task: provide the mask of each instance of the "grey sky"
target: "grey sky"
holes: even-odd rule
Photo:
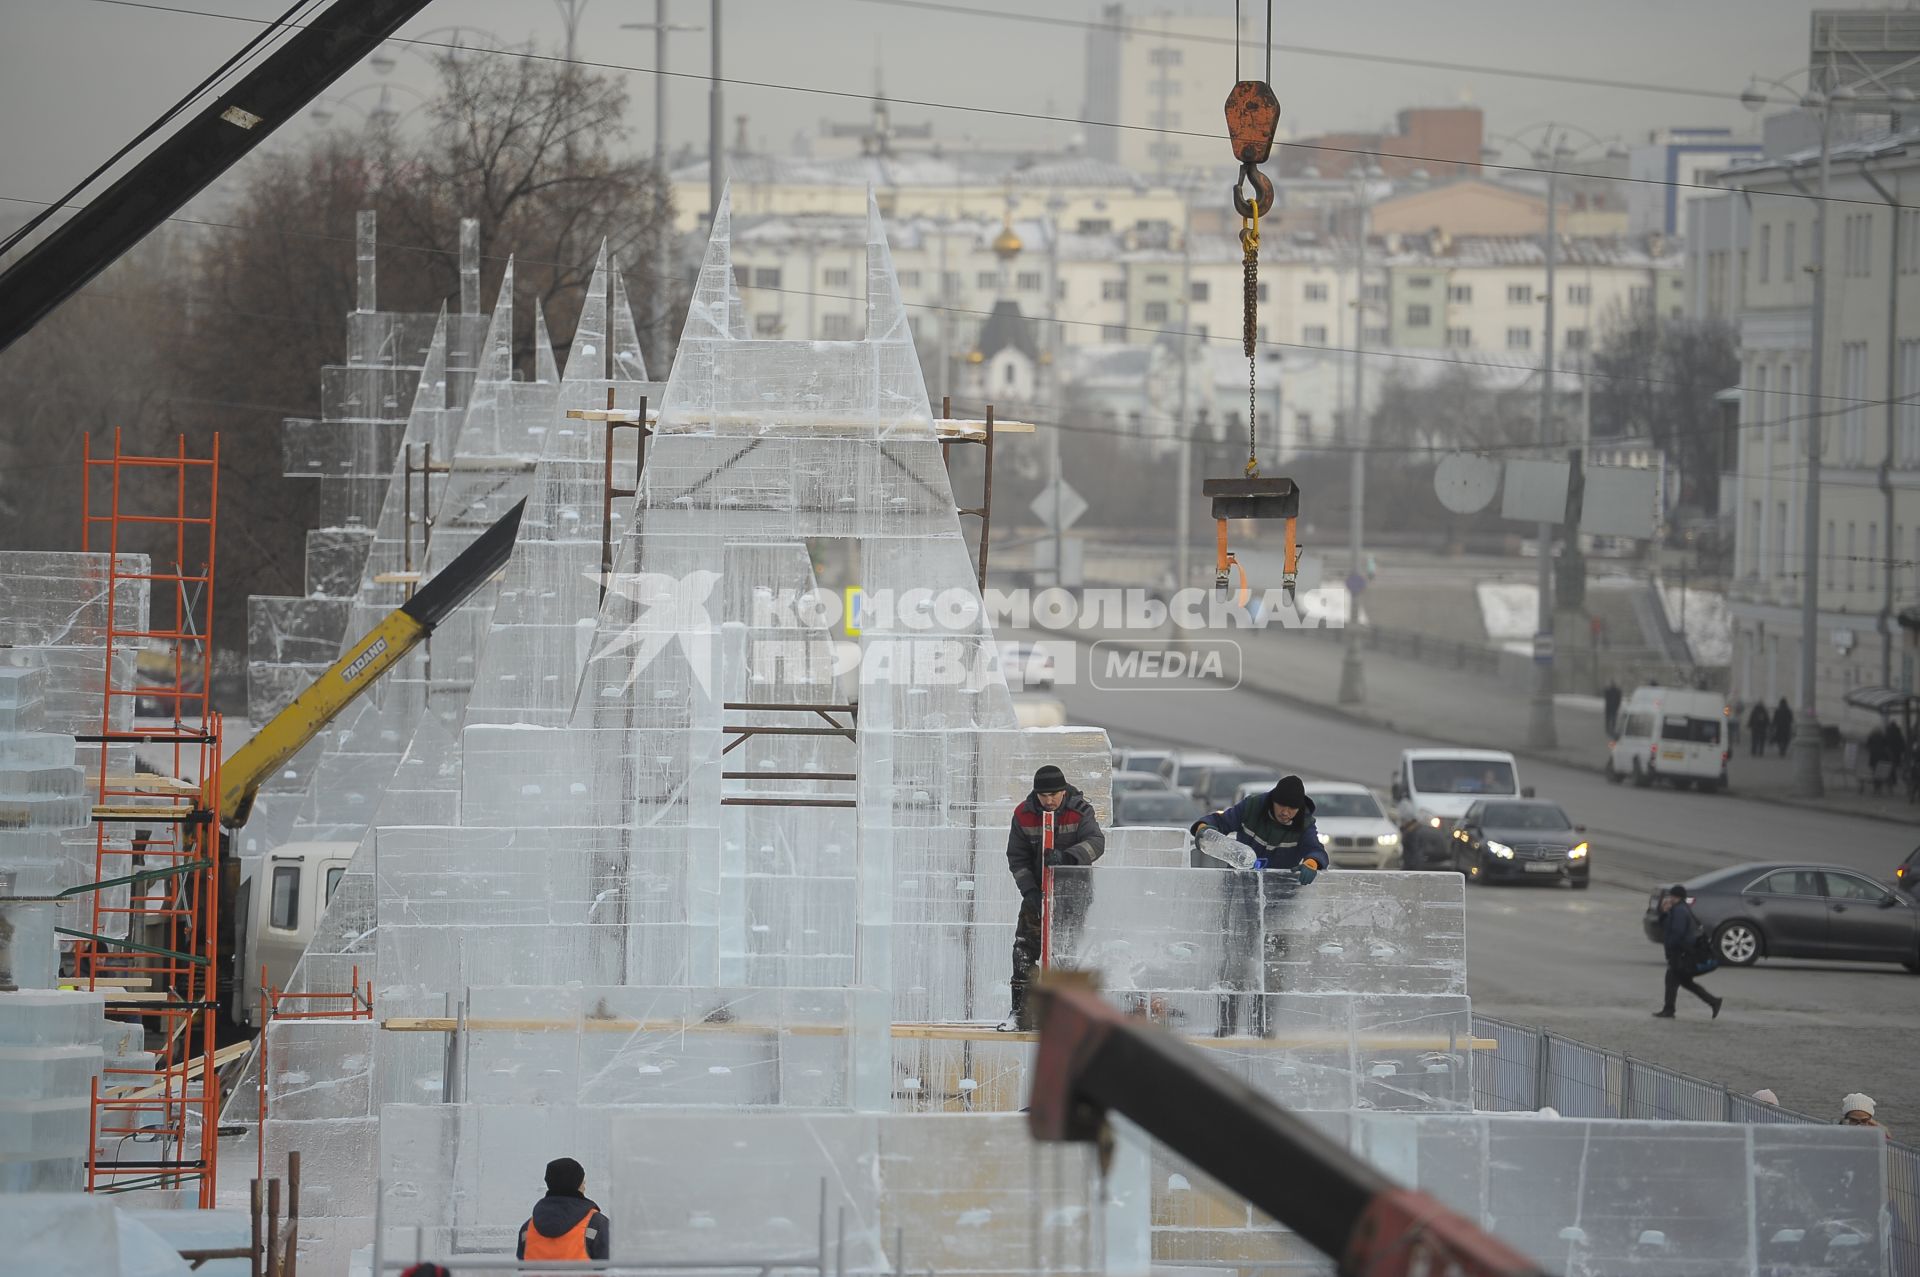
[[[1664,124],[1747,124],[1749,117],[1736,102],[1353,61],[1288,52],[1290,43],[1738,93],[1752,71],[1778,77],[1805,63],[1809,6],[1802,0],[1371,0],[1335,5],[1277,0],[1275,79],[1287,123],[1295,133],[1380,126],[1401,106],[1472,101],[1487,109],[1489,130],[1511,131],[1550,117],[1630,140]],[[81,0],[0,0],[0,197],[53,198],[258,29],[251,24]],[[727,76],[868,92],[880,58],[889,95],[1073,116],[1082,108],[1083,31],[844,0],[725,0]],[[562,26],[553,0],[435,0],[403,35],[464,24],[557,50]],[[776,90],[728,88],[727,119],[746,113],[752,142],[783,152],[798,129],[823,117],[859,120],[865,103]],[[580,57],[641,67],[652,64],[652,37],[619,25],[653,18],[653,0],[587,0],[577,41]],[[933,119],[938,135],[1047,145],[1071,128],[953,111],[900,107],[900,120]],[[669,91],[672,140],[705,145],[706,84],[679,79]],[[287,0],[155,0],[171,7],[259,18],[284,10]],[[970,5],[1089,19],[1098,7],[1090,1],[955,0]],[[652,145],[652,77],[630,74],[636,148]],[[709,61],[705,33],[674,37],[673,69],[704,74]],[[1232,13],[1232,0],[1157,4],[1129,2],[1129,14],[1177,11]],[[673,21],[706,25],[708,0],[668,0]],[[391,80],[425,89],[430,79],[421,60],[404,55]],[[366,66],[345,76],[333,92],[348,94],[383,81]],[[370,87],[351,99],[365,108],[378,98]],[[284,146],[299,133],[290,125],[270,145]],[[394,104],[404,110],[414,99],[400,91]],[[0,222],[23,207],[0,205]]]

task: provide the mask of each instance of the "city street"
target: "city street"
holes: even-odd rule
[[[1652,1020],[1661,995],[1662,956],[1641,932],[1640,921],[1651,889],[1715,867],[1752,860],[1802,857],[1855,867],[1885,881],[1915,837],[1899,825],[1723,796],[1610,786],[1598,772],[1521,760],[1522,783],[1559,802],[1592,833],[1595,883],[1585,894],[1559,888],[1471,887],[1467,890],[1470,991],[1478,1012],[1550,1029],[1748,1091],[1771,1086],[1787,1107],[1824,1115],[1849,1091],[1863,1090],[1880,1100],[1882,1117],[1897,1130],[1920,1113],[1907,1091],[1920,980],[1898,967],[1767,960],[1752,969],[1714,972],[1705,982],[1728,1001],[1718,1022],[1683,991],[1677,1021]],[[1066,704],[1069,721],[1106,726],[1115,742],[1216,748],[1311,777],[1363,781],[1383,792],[1401,748],[1450,742],[1411,738],[1250,692],[1105,692],[1086,686],[1061,686],[1053,694]]]

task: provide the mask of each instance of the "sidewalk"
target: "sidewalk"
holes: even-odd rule
[[[1280,699],[1396,732],[1469,747],[1503,749],[1522,757],[1599,771],[1607,758],[1602,701],[1596,696],[1561,694],[1555,698],[1557,749],[1540,750],[1527,747],[1531,688],[1483,675],[1427,664],[1363,649],[1365,701],[1351,706],[1337,703],[1345,644],[1339,631],[1277,629],[1234,632],[1243,652],[1242,687]],[[1913,826],[1920,823],[1920,808],[1907,804],[1903,796],[1856,794],[1829,774],[1827,795],[1816,800],[1793,797],[1792,763],[1772,752],[1762,759],[1752,758],[1744,735],[1730,762],[1731,793],[1752,800],[1824,810]],[[1127,638],[1118,633],[1088,637]]]

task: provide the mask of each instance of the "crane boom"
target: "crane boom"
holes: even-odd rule
[[[229,88],[218,91],[212,102],[0,274],[0,352],[6,348],[215,180],[426,6],[431,0],[337,0]]]
[[[510,558],[525,504],[524,498],[400,606],[364,635],[306,689],[255,733],[220,769],[218,793],[203,792],[200,803],[225,826],[233,829],[247,822],[258,789],[362,693],[431,634],[434,628],[506,564]]]

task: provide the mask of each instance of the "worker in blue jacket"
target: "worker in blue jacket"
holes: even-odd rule
[[[1206,828],[1230,836],[1253,853],[1248,863],[1226,862],[1237,868],[1294,869],[1303,885],[1309,884],[1330,861],[1314,825],[1314,803],[1305,793],[1303,780],[1295,774],[1282,777],[1267,794],[1251,796],[1232,806],[1211,813],[1193,824],[1190,831],[1199,839]],[[1202,852],[1207,850],[1202,838]]]

